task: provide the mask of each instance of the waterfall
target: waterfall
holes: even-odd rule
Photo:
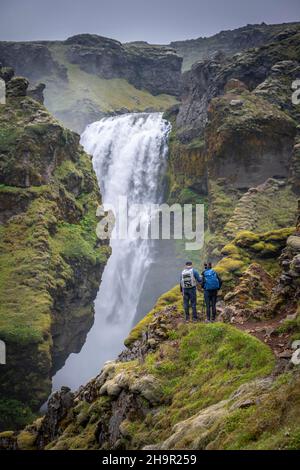
[[[161,176],[164,171],[167,151],[167,137],[170,126],[168,122],[163,119],[161,113],[148,114],[132,114],[109,118],[105,118],[88,126],[82,136],[81,142],[87,152],[93,156],[93,163],[102,194],[104,204],[111,204],[117,207],[119,196],[126,196],[128,203],[128,232],[138,224],[137,216],[130,208],[132,204],[139,204],[160,202],[162,197],[162,189],[160,184]],[[147,240],[139,240],[125,239],[125,240],[111,240],[112,254],[106,274],[103,281],[107,286],[108,294],[106,315],[111,321],[132,323],[148,269],[151,262],[151,242]]]
[[[82,135],[81,142],[85,149],[93,158],[93,164],[99,184],[104,205],[113,204],[116,208],[119,196],[126,196],[128,203],[128,229],[135,228],[138,223],[135,212],[130,210],[132,204],[158,203],[162,201],[163,188],[162,183],[166,163],[168,134],[170,130],[170,124],[162,118],[162,113],[135,113],[102,119],[89,125]],[[100,288],[95,303],[95,322],[80,353],[69,357],[63,369],[57,373],[53,380],[55,388],[63,384],[75,387],[97,373],[106,360],[113,359],[122,349],[124,340],[131,328],[136,315],[147,274],[154,259],[153,241],[137,239],[111,239],[112,254],[104,271]],[[145,212],[144,217],[150,217]]]

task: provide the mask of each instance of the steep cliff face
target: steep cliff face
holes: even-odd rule
[[[154,46],[144,42],[129,43],[124,45],[117,41],[98,36],[86,35],[85,34],[72,37],[66,40],[66,44],[70,45],[67,54],[68,59],[72,63],[78,64],[82,69],[106,79],[117,78],[124,78],[139,89],[143,88],[155,95],[162,93],[173,95],[179,95],[180,91],[181,59],[172,48],[168,48],[163,46]]]
[[[169,44],[183,57],[183,70],[185,71],[191,68],[192,64],[198,61],[212,57],[217,52],[221,52],[227,56],[231,56],[236,53],[250,48],[254,48],[272,42],[277,38],[283,38],[289,36],[295,28],[299,27],[299,23],[292,23],[269,25],[262,23],[263,24],[249,25],[232,30],[223,31],[211,37],[201,37],[196,39],[181,41],[175,41]]]
[[[25,76],[32,81],[38,80],[42,77],[49,75],[58,74],[63,79],[67,80],[66,69],[55,61],[46,43],[24,42],[17,43],[4,41],[0,43],[0,61],[3,66],[9,66],[14,68],[19,75]]]
[[[189,73],[184,74],[182,103],[177,118],[178,134],[182,142],[187,142],[202,134],[207,122],[209,105],[212,99],[223,94],[227,83],[231,79],[237,79],[244,83],[249,90],[261,95],[263,91],[266,99],[274,102],[274,96],[276,96],[277,104],[284,110],[288,109],[297,112],[291,101],[291,84],[299,75],[299,52],[300,36],[299,26],[292,30],[289,37],[282,39],[277,37],[271,44],[237,54],[231,58],[227,58],[219,54],[212,59],[206,59],[194,65]]]
[[[168,46],[153,46],[146,43],[139,43],[123,44],[114,40],[95,35],[83,34],[69,38],[65,41],[24,43],[0,42],[0,62],[4,66],[12,66],[18,74],[24,75],[36,82],[41,81],[47,85],[45,92],[45,102],[48,109],[67,126],[79,132],[83,131],[87,124],[99,119],[104,115],[132,111],[143,111],[148,109],[162,111],[175,103],[180,90],[181,67],[182,59]]]
[[[172,120],[173,126],[171,137],[169,162],[170,200],[178,197],[186,202],[208,202],[206,247],[203,257],[210,256],[213,262],[220,259],[222,247],[240,230],[252,230],[256,232],[286,227],[293,224],[299,190],[299,154],[298,150],[299,132],[299,106],[292,103],[292,84],[299,74],[299,51],[300,37],[297,29],[290,32],[288,36],[278,37],[272,44],[238,54],[230,59],[219,57],[195,65],[188,76],[181,105],[165,114]],[[276,198],[276,206],[268,203]]]
[[[51,389],[51,377],[70,353],[80,350],[87,333],[93,322],[93,303],[109,253],[109,247],[98,240],[95,231],[97,222],[96,209],[101,200],[90,158],[79,144],[79,136],[62,127],[39,102],[26,95],[28,84],[26,79],[7,74],[7,70],[0,69],[1,75],[6,77],[7,103],[0,108],[0,219],[1,251],[0,274],[1,279],[0,302],[0,337],[7,345],[7,362],[1,369],[0,394],[1,428],[20,424],[16,409],[37,410],[47,397]]]

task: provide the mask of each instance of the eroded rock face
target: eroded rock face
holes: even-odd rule
[[[150,45],[144,42],[122,44],[118,41],[100,36],[87,34],[80,34],[58,43],[66,46],[66,57],[71,63],[79,65],[82,70],[106,79],[117,78],[123,78],[139,89],[145,89],[156,95],[162,93],[179,96],[180,90],[181,65],[182,60],[171,47]],[[68,81],[67,71],[64,65],[58,63],[53,57],[51,50],[51,42],[20,43],[0,42],[0,60],[3,66],[10,66],[17,70],[18,74],[24,75],[33,80],[37,80],[50,76],[57,76],[63,81]]]
[[[277,315],[278,311],[283,310],[294,312],[297,308],[300,295],[300,234],[299,225],[297,225],[295,233],[287,239],[286,247],[283,251],[279,259],[282,268],[282,272],[279,278],[279,281],[273,294],[270,305],[270,309],[273,315]],[[300,214],[300,204],[299,202],[298,214]]]
[[[98,35],[80,35],[69,38],[66,43],[71,45],[67,54],[69,62],[77,64],[86,72],[96,74],[105,79],[118,78],[124,78],[139,89],[143,88],[155,95],[161,93],[165,93],[173,95],[178,95],[180,91],[181,59],[173,49],[161,46],[152,46],[146,43],[141,42],[122,45],[120,42],[99,36]]]
[[[59,434],[59,424],[62,419],[65,418],[68,412],[74,403],[74,395],[68,387],[62,387],[60,391],[53,393],[50,398],[47,405],[47,416],[43,420],[41,426],[39,427],[39,431],[36,444],[39,448],[44,447]]]
[[[268,177],[285,178],[289,175],[291,159],[296,131],[294,121],[274,106],[258,98],[249,92],[245,91],[241,93],[229,93],[211,102],[209,110],[210,121],[207,130],[207,148],[209,156],[208,165],[209,178],[215,181],[223,177],[231,187],[238,189],[246,189],[265,182]],[[235,106],[238,100],[239,107]]]
[[[31,80],[35,89],[30,91],[31,96],[41,102],[41,92],[36,87],[40,81],[46,84],[45,101],[47,108],[70,129],[81,134],[87,125],[107,115],[115,113],[150,111],[162,111],[175,102],[180,93],[181,81],[181,66],[182,60],[173,49],[167,46],[150,45],[144,42],[124,44],[114,40],[95,35],[83,34],[69,38],[65,41],[49,41],[26,43],[0,42],[0,63],[7,68],[10,64],[18,75],[26,76]]]
[[[261,313],[259,309],[255,309],[255,305],[258,306],[261,304],[267,303],[270,299],[272,291],[275,285],[274,279],[257,263],[252,263],[246,271],[242,274],[236,287],[223,298],[227,306],[223,314],[225,319],[227,320],[226,315],[227,310],[229,310],[229,321],[232,307],[234,308],[236,320],[240,316],[243,320],[256,317],[261,318]]]
[[[23,75],[27,77],[31,80],[38,80],[43,76],[57,73],[64,79],[66,79],[66,70],[54,60],[46,44],[45,43],[15,42],[0,42],[0,61],[3,66],[9,66],[16,70],[19,75]]]
[[[203,133],[208,117],[208,105],[213,98],[222,95],[229,80],[234,79],[241,80],[251,91],[259,86],[258,93],[264,93],[262,90],[280,88],[279,93],[275,100],[278,105],[283,103],[291,109],[290,98],[291,93],[287,83],[282,87],[284,81],[283,77],[291,83],[297,73],[299,61],[294,61],[292,66],[290,62],[290,51],[298,49],[300,40],[299,27],[292,31],[290,36],[284,39],[279,37],[270,45],[237,54],[231,58],[227,58],[224,54],[215,55],[209,59],[204,59],[192,67],[191,71],[184,74],[183,83],[182,105],[177,118],[178,134],[182,142],[187,142]],[[271,93],[268,98],[274,102],[274,93]]]

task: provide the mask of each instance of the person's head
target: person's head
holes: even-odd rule
[[[208,262],[204,264],[204,269],[211,269],[212,267],[212,263],[210,262]]]
[[[186,261],[185,266],[187,268],[191,268],[193,265],[192,261]]]

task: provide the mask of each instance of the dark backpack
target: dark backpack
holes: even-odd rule
[[[207,290],[218,290],[220,287],[220,283],[216,272],[212,269],[208,269],[203,272],[204,280],[204,289]]]

